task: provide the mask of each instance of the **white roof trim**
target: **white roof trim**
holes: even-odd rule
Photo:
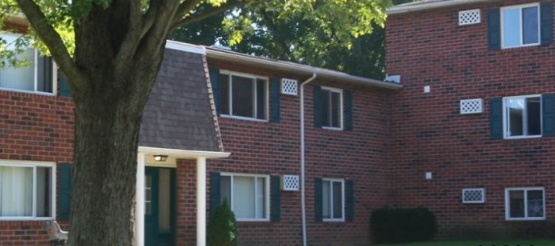
[[[206,55],[206,50],[204,46],[200,46],[191,44],[185,43],[169,40],[167,40],[166,43],[166,48],[171,49],[182,51],[199,54],[204,55]]]
[[[226,152],[217,152],[207,151],[185,150],[177,149],[159,148],[153,147],[139,146],[138,152],[141,153],[156,155],[166,155],[177,158],[184,159],[188,159],[205,158],[209,159],[224,158],[228,157],[232,153]]]
[[[386,12],[389,15],[391,15],[412,12],[426,10],[454,6],[466,4],[477,3],[496,1],[497,0],[444,0],[442,1],[435,1],[427,3],[425,2],[421,3],[417,2],[406,4],[397,5],[387,9]]]
[[[235,62],[235,63],[239,62],[281,70],[287,72],[306,74],[308,76],[315,74],[320,78],[325,78],[338,81],[339,82],[347,82],[362,85],[396,90],[400,89],[404,86],[398,83],[386,82],[383,81],[356,76],[337,71],[295,63],[260,57],[234,52],[210,48],[206,49],[208,59],[209,58],[213,58],[221,60]]]

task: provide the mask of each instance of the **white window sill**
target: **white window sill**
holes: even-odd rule
[[[268,122],[268,120],[264,119],[260,119],[245,117],[229,115],[220,114],[220,117],[225,118],[235,119],[242,120],[258,122]]]
[[[523,48],[527,47],[540,46],[540,43],[535,43],[533,44],[529,44],[514,46],[506,47],[502,47],[502,49],[510,49]]]
[[[343,128],[341,127],[334,127],[322,126],[322,129],[337,131],[343,131]]]
[[[0,87],[0,90],[3,91],[16,92],[21,93],[34,94],[48,96],[55,96],[55,93],[46,92],[34,91],[20,90],[16,89],[4,88]]]
[[[324,219],[321,221],[326,222],[333,222],[331,223],[336,222],[345,222],[345,220],[343,219]]]
[[[539,221],[546,220],[545,216],[540,218],[506,218],[506,221]]]
[[[525,139],[540,138],[543,136],[541,135],[533,135],[531,136],[506,136],[503,138],[507,140],[518,139]]]
[[[241,219],[237,218],[236,221],[239,222],[270,222],[270,220],[268,219],[247,219],[245,218]]]
[[[55,220],[55,218],[53,217],[0,217],[0,221],[48,221]]]

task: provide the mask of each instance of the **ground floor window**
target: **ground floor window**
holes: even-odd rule
[[[323,211],[323,221],[332,221],[336,220],[343,221],[344,219],[344,180],[340,179],[322,179],[322,197],[323,201],[322,205]]]
[[[545,203],[544,188],[538,187],[532,188],[508,188],[505,193],[506,199],[506,220],[538,220],[545,219]]]
[[[43,218],[49,218],[53,217],[53,207],[54,175],[54,163],[1,160],[0,163],[0,219]]]
[[[220,177],[220,183],[221,201],[227,200],[238,221],[253,221],[260,220],[265,221],[269,219],[269,177],[265,175],[233,174],[228,174],[222,173]]]

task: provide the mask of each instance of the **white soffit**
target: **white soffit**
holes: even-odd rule
[[[468,4],[488,2],[499,1],[497,0],[428,0],[426,1],[416,2],[412,3],[397,5],[389,8],[385,11],[389,15],[420,11],[440,8],[455,6],[459,5]]]

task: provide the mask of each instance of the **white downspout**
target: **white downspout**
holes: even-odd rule
[[[135,228],[136,231],[135,236],[136,246],[143,246],[144,242],[145,220],[144,222],[145,214],[145,153],[137,153],[137,169],[136,192],[135,196],[136,201]]]
[[[307,236],[306,221],[305,186],[305,136],[304,105],[304,86],[312,81],[317,77],[316,73],[313,73],[313,76],[301,83],[300,88],[300,124],[301,146],[301,197],[302,219],[302,228],[303,242],[303,246],[307,246]]]
[[[197,203],[197,246],[206,246],[206,224],[207,226],[206,217],[206,158],[202,157],[196,159],[197,169]]]

